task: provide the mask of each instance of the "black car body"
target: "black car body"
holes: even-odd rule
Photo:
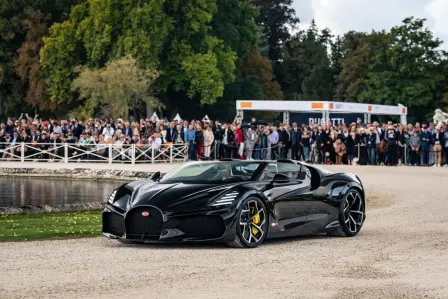
[[[159,172],[150,180],[134,181],[123,185],[113,192],[103,212],[103,235],[112,239],[117,239],[125,243],[197,241],[210,241],[225,242],[236,247],[255,247],[262,243],[265,238],[274,238],[325,233],[338,236],[355,236],[360,230],[365,218],[365,193],[361,181],[355,174],[335,173],[310,165],[290,160],[268,161],[228,161],[191,162],[178,167],[161,178]]]

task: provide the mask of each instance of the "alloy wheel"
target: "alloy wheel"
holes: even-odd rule
[[[351,191],[346,197],[344,204],[344,221],[347,228],[352,234],[356,234],[360,229],[364,220],[364,206],[362,198],[357,191]]]
[[[254,200],[250,200],[245,203],[241,211],[240,216],[240,221],[241,235],[248,244],[258,243],[263,238],[265,234],[266,214],[265,210],[262,204]]]

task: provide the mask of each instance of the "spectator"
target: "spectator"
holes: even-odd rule
[[[275,160],[279,158],[279,148],[278,150],[279,137],[277,129],[275,126],[272,126],[270,132],[270,139],[271,157],[272,160]]]
[[[189,160],[197,160],[196,149],[196,142],[195,144],[196,137],[196,133],[194,129],[193,125],[189,125],[189,128],[185,136],[185,142],[188,143],[188,156]]]
[[[113,129],[110,122],[108,122],[107,121],[106,126],[103,130],[102,135],[106,136],[105,137],[105,140],[106,142],[113,137],[113,136],[115,132],[114,127]],[[74,131],[73,135],[79,138],[80,135],[77,135]]]
[[[434,167],[440,167],[442,163],[442,149],[443,137],[444,139],[443,133],[440,132],[440,128],[436,128],[438,129],[434,129],[434,133],[432,136],[432,142],[430,143],[434,144],[434,148],[433,146],[434,152]]]
[[[37,158],[41,160],[66,155],[62,144],[67,142],[69,158],[94,159],[106,158],[109,152],[107,144],[112,144],[111,149],[119,159],[130,159],[134,156],[139,159],[152,159],[147,154],[131,155],[131,149],[149,148],[153,146],[159,154],[155,158],[161,157],[166,160],[169,152],[175,150],[169,158],[185,157],[188,152],[189,159],[196,159],[197,154],[204,159],[229,157],[244,159],[267,159],[290,158],[318,163],[351,163],[356,156],[360,165],[366,164],[413,165],[421,164],[439,166],[448,163],[448,145],[445,124],[438,131],[434,124],[417,123],[404,126],[390,122],[382,124],[376,122],[365,124],[358,122],[350,125],[340,124],[336,127],[330,123],[319,126],[312,123],[308,125],[293,123],[291,128],[287,122],[278,127],[273,125],[252,125],[241,130],[242,118],[235,118],[235,123],[222,123],[204,119],[200,121],[190,121],[194,126],[190,132],[188,121],[170,122],[161,120],[156,123],[153,118],[142,119],[138,122],[131,122],[120,119],[115,120],[90,118],[84,122],[78,118],[70,121],[52,119],[46,120],[36,116],[32,118],[23,113],[18,119],[8,118],[6,122],[0,122],[0,158],[19,160],[21,155]],[[197,126],[205,130],[194,131]],[[165,145],[161,151],[159,142]],[[188,140],[188,146],[181,145]],[[49,150],[40,154],[39,150]],[[24,143],[23,152],[20,143]],[[154,135],[155,131],[161,134]]]
[[[370,127],[366,136],[366,140],[368,157],[368,164],[371,165],[376,165],[376,144],[377,136],[375,132],[374,134],[374,128],[372,127]]]
[[[419,136],[417,128],[416,130],[415,128],[413,134],[410,138],[410,144],[411,148],[410,155],[410,164],[416,166],[420,164],[420,152],[419,154],[421,143],[420,136]]]
[[[388,157],[388,165],[391,166],[396,166],[398,162],[397,159],[397,154],[398,150],[397,143],[397,136],[395,131],[391,125],[388,129],[387,134]]]
[[[429,154],[431,139],[431,133],[428,132],[428,129],[425,124],[425,126],[423,126],[423,131],[421,135],[421,144],[422,164],[424,165],[429,165]]]
[[[209,122],[205,123],[203,132],[204,144],[204,148],[203,152],[204,160],[210,160],[211,148],[213,144],[214,140],[214,136],[209,123],[207,123]]]
[[[196,129],[195,134],[195,139],[197,156],[199,160],[202,160],[203,156],[204,140],[204,135],[202,130],[202,126],[200,123],[196,123],[195,128]]]

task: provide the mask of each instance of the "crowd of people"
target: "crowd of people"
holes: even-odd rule
[[[58,145],[66,143],[71,145],[69,154],[76,155],[76,146],[81,149],[94,148],[95,156],[108,156],[107,145],[112,144],[116,147],[135,144],[139,148],[154,148],[157,152],[181,145],[185,152],[185,158],[189,160],[204,160],[228,158],[263,160],[291,159],[305,161],[310,163],[376,165],[403,165],[448,166],[448,129],[445,123],[440,126],[431,123],[395,124],[390,121],[382,124],[375,122],[364,124],[361,119],[354,123],[334,125],[330,122],[326,124],[269,124],[265,122],[243,123],[236,117],[233,122],[223,123],[206,118],[191,121],[181,120],[174,121],[158,120],[154,117],[132,122],[121,119],[114,120],[93,118],[85,121],[77,119],[69,120],[43,119],[38,116],[31,117],[27,114],[23,114],[15,120],[10,118],[5,122],[0,122],[0,159],[9,159],[22,155],[21,151],[27,151],[24,155],[31,155],[34,149],[49,152],[53,149],[62,157],[61,149]],[[32,145],[24,148],[16,145],[24,143]]]

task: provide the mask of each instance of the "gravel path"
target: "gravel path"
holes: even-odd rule
[[[249,296],[259,298],[448,298],[448,171],[444,169],[402,167],[398,168],[375,167],[332,167],[359,174],[371,197],[367,220],[361,233],[356,238],[331,238],[320,236],[271,241],[256,249],[248,250],[231,249],[218,245],[152,245],[146,246],[124,245],[101,238],[32,242],[0,243],[0,298],[239,298]]]

